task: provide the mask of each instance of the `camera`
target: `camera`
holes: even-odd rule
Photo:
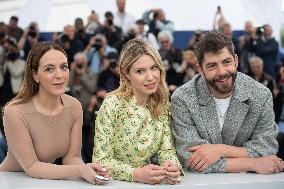
[[[116,60],[110,60],[110,68],[114,68],[113,69],[117,66]]]
[[[136,34],[134,30],[130,30],[127,34],[126,38],[129,40],[134,39],[136,36]]]
[[[81,64],[76,64],[76,66],[78,69],[82,69],[83,67],[83,65]]]
[[[102,47],[102,40],[98,38],[97,39],[96,37],[95,42],[92,47],[93,47],[97,50],[100,50]]]
[[[29,28],[28,36],[32,37],[30,38],[35,38],[37,35],[35,26],[31,25]]]
[[[217,8],[218,13],[219,12],[221,11],[221,7],[219,5]]]
[[[0,40],[4,39],[6,35],[6,33],[4,32],[0,32]]]
[[[262,36],[262,35],[264,31],[264,27],[257,27],[256,30],[256,34],[258,37]]]
[[[109,19],[107,21],[109,26],[113,25],[113,20]]]
[[[61,43],[65,43],[70,42],[70,40],[68,36],[69,35],[63,34],[60,38]]]

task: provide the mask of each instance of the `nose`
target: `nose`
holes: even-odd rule
[[[149,81],[153,80],[154,78],[154,73],[151,71],[147,71],[146,75],[146,79]]]
[[[221,76],[227,73],[225,66],[223,64],[219,64],[218,67],[218,75],[222,75]]]
[[[55,74],[56,78],[60,78],[63,77],[63,71],[59,68],[57,69],[56,70]]]

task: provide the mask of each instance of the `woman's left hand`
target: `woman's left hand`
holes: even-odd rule
[[[169,160],[165,161],[163,166],[165,167],[166,171],[166,178],[164,182],[170,184],[174,184],[179,183],[181,179],[180,174],[181,176],[180,167],[178,165]]]

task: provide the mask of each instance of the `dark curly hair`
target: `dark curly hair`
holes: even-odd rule
[[[199,65],[202,66],[202,64],[204,57],[205,53],[216,53],[222,49],[225,48],[227,48],[230,54],[234,56],[235,55],[234,48],[232,41],[232,40],[220,32],[212,31],[213,32],[208,32],[204,37],[200,39],[199,43],[197,43],[195,47],[195,51]]]

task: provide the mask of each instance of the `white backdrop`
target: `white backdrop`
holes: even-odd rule
[[[213,17],[217,6],[221,6],[226,19],[230,22],[234,30],[242,30],[245,20],[252,20],[256,26],[268,23],[272,25],[276,38],[278,39],[281,22],[281,0],[127,0],[126,9],[138,19],[145,10],[153,8],[162,8],[166,13],[166,17],[171,20],[174,21],[176,30],[190,30],[201,29],[208,30],[212,28]],[[102,21],[104,12],[108,10],[112,11],[116,11],[116,0],[11,0],[7,1],[0,1],[0,21],[8,22],[10,15],[18,15],[20,19],[19,24],[20,26],[25,27],[32,21],[36,21],[40,24],[41,31],[61,31],[64,25],[69,24],[73,24],[75,18],[80,17],[86,20],[91,10],[95,10],[99,14]]]

